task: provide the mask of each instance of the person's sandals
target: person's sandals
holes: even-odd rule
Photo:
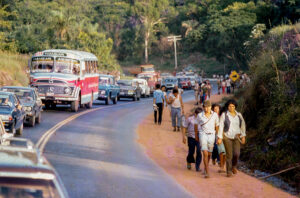
[[[187,169],[190,170],[191,170],[191,164],[189,163],[187,163]]]
[[[226,171],[222,169],[221,169],[217,171],[219,172],[217,173],[225,173]]]
[[[196,172],[201,172],[201,169],[199,167],[195,167]]]
[[[177,127],[177,131],[180,131],[180,127]]]
[[[176,132],[176,127],[174,127],[173,131]]]
[[[205,178],[209,178],[210,177],[208,173],[205,172],[204,177]]]

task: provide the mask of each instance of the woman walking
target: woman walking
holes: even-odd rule
[[[184,128],[182,132],[183,138],[183,143],[186,144],[186,138],[187,136],[188,148],[189,148],[187,158],[186,157],[187,165],[187,169],[191,170],[191,163],[195,163],[195,169],[196,171],[200,171],[200,166],[202,158],[200,143],[195,138],[194,126],[196,122],[197,117],[200,112],[202,112],[202,109],[200,108],[196,108],[194,112],[194,115],[192,115],[186,119],[185,123],[183,125]],[[194,157],[195,149],[195,147],[196,149],[196,161]]]
[[[217,172],[222,173],[226,172],[225,171],[225,167],[226,155],[225,148],[223,142],[222,143],[218,145],[216,144],[217,145],[216,149],[217,147],[217,152],[219,155],[218,159],[220,162],[220,170]],[[220,117],[221,112],[221,108],[219,104],[214,104],[212,107],[213,111]],[[216,137],[217,139],[217,136]]]
[[[224,78],[221,84],[222,86],[222,94],[225,94],[226,80]]]
[[[178,89],[173,88],[173,95],[170,96],[169,99],[168,103],[171,104],[171,109],[172,121],[172,125],[174,129],[172,130],[175,132],[177,126],[177,131],[180,131],[181,119],[181,113],[184,114],[184,108],[181,95],[178,93]]]
[[[237,105],[236,101],[231,99],[225,104],[227,111],[223,113],[220,119],[220,125],[218,135],[218,145],[219,145],[223,142],[225,147],[226,155],[226,167],[227,177],[231,177],[233,173],[234,174],[237,174],[237,166],[240,153],[240,144],[245,144],[246,140],[245,138],[246,136],[246,128],[244,119],[241,113],[237,112],[236,109]]]

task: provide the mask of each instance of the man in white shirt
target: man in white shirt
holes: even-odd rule
[[[205,178],[209,178],[209,161],[211,157],[214,145],[215,139],[215,135],[218,131],[219,123],[219,118],[217,114],[212,111],[211,106],[212,106],[210,101],[206,100],[204,103],[204,112],[198,114],[197,119],[197,120],[194,127],[195,129],[195,136],[196,140],[200,139],[200,143],[202,150],[204,158],[204,159],[205,173],[204,171]],[[200,133],[200,137],[199,139],[199,135]]]

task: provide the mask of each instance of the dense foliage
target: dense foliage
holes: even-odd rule
[[[248,129],[248,143],[242,151],[242,160],[246,161],[251,168],[264,170],[268,172],[276,172],[293,166],[300,162],[300,94],[300,31],[300,23],[293,25],[284,25],[273,28],[268,34],[264,35],[258,28],[253,31],[252,39],[248,43],[249,51],[253,51],[253,57],[250,62],[251,84],[239,93],[237,95],[241,109],[247,121]],[[300,191],[300,169],[295,169],[286,173],[279,175],[296,185]]]
[[[113,70],[118,68],[118,61],[133,60],[137,63],[148,62],[149,58],[157,56],[169,59],[173,54],[173,45],[166,40],[166,36],[174,34],[183,35],[183,40],[179,46],[179,52],[184,53],[201,52],[207,56],[212,57],[227,65],[228,70],[233,68],[238,69],[247,69],[250,57],[245,48],[244,44],[248,39],[252,29],[258,23],[265,25],[267,31],[271,28],[282,23],[295,23],[299,18],[299,1],[295,0],[212,0],[188,0],[184,1],[172,0],[111,0],[107,1],[101,0],[0,0],[0,30],[1,50],[23,53],[30,53],[49,48],[62,48],[84,50],[93,52],[99,57],[102,67]]]

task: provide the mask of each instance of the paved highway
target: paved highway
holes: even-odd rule
[[[141,197],[145,198],[150,197],[191,197],[191,195],[145,155],[141,146],[136,142],[137,136],[135,130],[140,122],[148,115],[152,112],[152,98],[149,99],[142,99],[138,102],[126,101],[122,101],[115,105],[105,106],[103,102],[96,101],[93,108],[100,108],[98,110],[88,113],[79,117],[59,128],[46,145],[44,152],[47,158],[56,169],[61,177],[71,198],[94,197]],[[23,137],[29,138],[35,142],[48,130],[60,122],[75,114],[61,107],[54,110],[44,111],[42,123],[33,128],[26,127],[24,131]],[[183,97],[185,101],[194,99],[193,91],[185,92]]]

